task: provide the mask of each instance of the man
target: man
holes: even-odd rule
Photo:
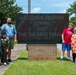
[[[65,50],[67,50],[67,54],[68,60],[71,60],[70,57],[71,44],[71,37],[73,33],[73,29],[72,31],[73,27],[73,23],[69,23],[68,28],[65,28],[62,33],[62,49],[61,56],[60,60],[62,61],[64,56]]]
[[[6,34],[9,39],[9,43],[8,52],[7,57],[8,55],[8,61],[11,62],[11,49],[13,49],[14,45],[15,42],[16,44],[17,40],[17,34],[15,26],[12,24],[12,22],[11,18],[7,18],[7,23],[2,25],[1,29],[3,30],[4,28],[6,30]]]

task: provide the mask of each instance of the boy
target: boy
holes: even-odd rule
[[[8,46],[8,41],[9,43],[7,36],[6,35],[6,31],[4,30],[2,31],[1,44],[1,48],[2,54],[1,59],[1,63],[5,64],[3,65],[10,64],[7,62],[7,58]]]
[[[73,33],[73,29],[72,31],[73,27],[73,23],[69,23],[68,28],[65,28],[62,33],[62,49],[61,56],[60,60],[62,61],[63,59],[65,50],[67,50],[67,55],[69,62],[71,60],[70,57],[71,44],[71,37]]]

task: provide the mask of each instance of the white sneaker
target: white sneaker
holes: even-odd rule
[[[6,61],[5,63],[4,61],[4,65],[7,65]]]

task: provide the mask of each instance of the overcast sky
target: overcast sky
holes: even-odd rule
[[[31,0],[31,13],[65,13],[66,9],[70,7],[70,3],[71,4],[76,0]],[[21,7],[23,8],[23,13],[28,13],[28,0],[16,0],[16,4],[17,4]]]

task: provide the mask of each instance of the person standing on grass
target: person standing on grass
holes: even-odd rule
[[[72,52],[73,62],[76,63],[76,59],[75,61],[76,57],[76,26],[73,30],[74,32],[71,38],[71,42]]]
[[[2,31],[1,44],[1,52],[2,52],[1,56],[2,54],[1,59],[1,63],[5,65],[8,64],[9,64],[7,60],[7,58],[8,46],[9,40],[7,36],[6,35],[6,31],[4,30]]]
[[[62,47],[61,56],[60,60],[63,61],[63,57],[64,57],[65,50],[67,50],[67,57],[69,61],[71,60],[70,57],[71,44],[71,37],[73,33],[73,23],[69,23],[68,28],[65,28],[62,33]]]
[[[3,30],[5,27],[6,31],[6,35],[9,39],[9,46],[7,55],[9,63],[10,61],[11,63],[11,49],[13,49],[14,45],[15,42],[16,44],[17,40],[17,32],[15,27],[12,23],[12,22],[11,18],[7,18],[7,23],[2,25],[1,29]]]

